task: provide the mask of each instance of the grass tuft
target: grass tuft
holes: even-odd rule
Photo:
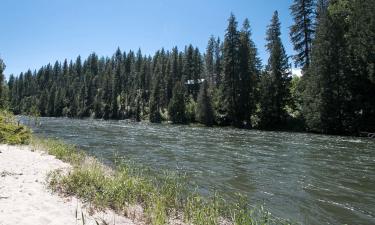
[[[47,153],[56,157],[56,158],[68,163],[73,164],[71,165],[76,166],[82,163],[86,157],[84,152],[82,151],[77,150],[77,148],[73,145],[67,144],[61,141],[52,139],[47,139],[39,138],[34,136],[31,140],[30,142],[31,146],[35,149],[38,149],[46,151]]]

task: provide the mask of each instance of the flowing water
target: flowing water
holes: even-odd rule
[[[34,132],[43,136],[60,138],[67,142],[74,143],[89,153],[110,163],[115,152],[131,160],[156,169],[178,170],[186,172],[191,182],[195,183],[201,191],[216,190],[223,193],[226,198],[230,199],[234,197],[234,193],[239,192],[247,195],[251,204],[264,204],[275,215],[305,224],[375,224],[375,139],[317,135],[313,134],[281,132],[268,132],[227,128],[208,128],[189,126],[161,125],[123,121],[77,120],[62,118],[41,118],[41,125],[33,128]]]

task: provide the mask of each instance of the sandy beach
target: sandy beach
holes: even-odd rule
[[[90,225],[103,224],[130,225],[135,224],[129,219],[119,215],[109,210],[105,212],[96,212],[91,215],[87,212],[85,205],[80,201],[75,198],[70,198],[62,197],[50,191],[47,186],[46,181],[46,177],[49,172],[58,169],[67,170],[71,166],[43,152],[37,151],[33,151],[29,146],[16,146],[0,145],[0,225],[62,225],[85,224]],[[82,221],[82,214],[84,218]]]

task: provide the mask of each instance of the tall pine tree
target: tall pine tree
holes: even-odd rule
[[[303,112],[308,129],[312,131],[325,133],[336,134],[348,132],[345,128],[352,127],[345,122],[351,123],[353,117],[352,112],[348,113],[347,107],[352,107],[348,100],[351,95],[348,87],[349,83],[348,68],[346,43],[345,36],[345,12],[341,9],[334,7],[336,2],[329,5],[330,10],[326,9],[321,9],[318,20],[318,24],[316,36],[313,46],[311,66],[305,79],[306,86],[303,95]]]
[[[3,86],[4,78],[3,72],[5,69],[5,64],[4,64],[2,59],[0,57],[0,108],[4,107],[5,103],[4,100],[3,91],[4,93],[3,89],[4,90]]]
[[[214,114],[212,105],[211,98],[208,91],[208,86],[209,86],[207,81],[204,81],[200,87],[200,91],[198,95],[197,105],[195,119],[196,117],[197,122],[204,124],[207,126],[212,126],[214,122]]]
[[[185,93],[184,88],[181,83],[181,82],[177,81],[173,89],[173,96],[169,104],[168,108],[168,112],[170,120],[174,123],[178,124],[182,124],[186,123],[186,117],[185,113],[186,109],[185,104]]]
[[[250,124],[250,118],[252,114],[255,110],[255,91],[256,83],[258,75],[258,66],[259,60],[257,56],[257,51],[255,45],[251,39],[251,35],[250,26],[248,19],[245,19],[242,29],[240,33],[239,56],[239,78],[237,100],[238,104],[236,110],[236,119],[240,124],[241,126],[244,121],[246,124]]]
[[[294,46],[294,50],[298,53],[294,57],[295,62],[296,66],[300,66],[305,69],[309,68],[311,57],[311,48],[314,32],[314,14],[315,4],[314,0],[295,0],[290,8],[293,17],[294,23],[290,28],[290,34],[291,40]]]
[[[223,51],[223,78],[221,86],[222,102],[222,112],[221,112],[226,119],[228,123],[235,125],[239,123],[236,116],[236,110],[238,106],[237,97],[238,93],[239,77],[240,70],[239,65],[239,58],[240,56],[239,51],[240,39],[240,35],[237,29],[237,22],[235,17],[232,13],[228,20],[228,26],[226,30]]]
[[[268,61],[265,72],[262,76],[261,82],[260,95],[261,114],[260,115],[260,127],[267,129],[275,129],[280,128],[285,123],[287,115],[286,106],[290,98],[290,68],[287,56],[281,40],[281,33],[280,29],[281,25],[279,21],[278,13],[276,10],[268,27],[266,40],[268,41],[266,48],[270,55]]]

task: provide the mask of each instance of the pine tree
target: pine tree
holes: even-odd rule
[[[238,93],[239,77],[238,78],[239,70],[239,54],[240,36],[237,30],[237,22],[235,17],[232,13],[228,20],[228,25],[225,36],[223,52],[223,74],[224,74],[221,87],[222,91],[222,112],[230,124],[234,124],[238,123],[236,116],[236,110],[238,106],[237,97]]]
[[[62,116],[63,106],[63,99],[64,97],[61,88],[58,88],[55,94],[54,101],[54,108],[53,116],[59,117]]]
[[[290,8],[294,20],[294,24],[290,28],[290,34],[291,40],[294,46],[294,50],[298,53],[294,57],[295,62],[296,66],[300,66],[307,70],[310,64],[311,52],[311,48],[314,32],[314,14],[315,4],[314,0],[294,0],[293,4]]]
[[[9,104],[8,102],[10,109],[11,109],[13,105],[12,100],[14,94],[13,92],[15,84],[16,86],[15,82],[15,78],[13,74],[12,73],[9,77],[8,86],[8,98]]]
[[[173,123],[178,124],[182,124],[186,123],[186,117],[185,113],[186,109],[185,104],[185,92],[181,82],[177,81],[173,89],[173,96],[169,104],[168,109],[169,118]]]
[[[353,117],[347,111],[346,107],[350,106],[350,102],[347,101],[350,96],[348,86],[349,84],[346,52],[345,29],[345,18],[339,11],[335,12],[326,10],[320,12],[316,36],[313,46],[311,66],[305,79],[306,86],[303,95],[303,112],[307,126],[310,131],[337,134],[345,132],[346,127],[345,122],[348,117]],[[331,5],[333,10],[340,10]],[[338,13],[341,15],[332,15]]]
[[[208,92],[208,82],[204,81],[201,86],[198,97],[197,103],[196,114],[195,118],[198,122],[206,125],[207,126],[212,126],[214,122],[214,114],[212,105],[211,98]]]
[[[54,110],[55,102],[56,91],[56,87],[54,84],[53,87],[51,89],[48,93],[48,98],[47,107],[46,111],[47,109],[46,115],[51,117],[54,116],[55,108]]]
[[[3,92],[4,89],[3,88],[4,77],[3,72],[5,69],[5,65],[2,59],[0,57],[0,108],[4,107],[5,104],[3,96],[4,93]]]
[[[258,75],[258,65],[257,51],[255,45],[251,39],[251,35],[250,26],[248,19],[245,19],[240,35],[239,58],[239,80],[237,100],[238,104],[236,110],[236,119],[242,126],[242,122],[245,122],[246,124],[250,124],[250,118],[252,114],[255,110],[255,91],[256,83]]]
[[[270,55],[267,63],[265,74],[263,74],[261,79],[260,98],[261,111],[260,118],[260,126],[265,129],[280,128],[285,122],[287,114],[285,108],[290,98],[290,70],[288,62],[288,58],[285,52],[285,50],[281,41],[281,33],[280,29],[281,25],[279,21],[278,13],[276,10],[268,27],[266,40],[268,41],[266,47]]]
[[[346,35],[348,39],[350,59],[351,74],[351,89],[353,96],[353,109],[357,121],[356,130],[361,131],[375,132],[375,53],[375,19],[374,15],[375,9],[375,1],[359,0],[351,1],[350,7],[351,11],[348,20],[348,34]]]
[[[213,80],[214,78],[215,87],[220,87],[222,78],[222,51],[223,47],[219,37],[218,37],[214,45],[214,75]]]
[[[214,51],[216,40],[212,35],[209,40],[206,48],[205,61],[205,78],[208,82],[210,86],[213,86],[215,82],[214,81]]]
[[[199,86],[200,80],[202,78],[203,64],[202,58],[200,52],[198,48],[195,48],[194,50],[193,63],[193,72],[194,70],[193,79],[195,84],[193,87],[193,93],[194,101],[195,99],[196,101],[199,90]]]
[[[149,118],[150,122],[155,123],[159,123],[161,122],[160,107],[160,82],[159,78],[157,78],[154,85],[150,99],[149,108]]]

